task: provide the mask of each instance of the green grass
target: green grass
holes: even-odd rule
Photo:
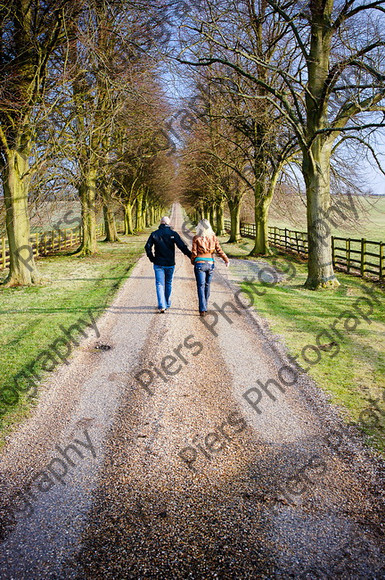
[[[0,312],[1,316],[0,335],[0,365],[2,370],[0,378],[0,391],[13,383],[13,378],[27,365],[33,363],[38,355],[57,338],[64,335],[59,328],[60,324],[67,328],[81,318],[89,322],[89,309],[91,309],[95,320],[111,302],[116,291],[129,274],[131,269],[141,255],[148,233],[130,237],[121,236],[122,243],[98,243],[98,254],[90,257],[82,258],[65,255],[58,255],[38,260],[38,267],[45,281],[39,286],[16,288],[5,288],[0,286]],[[8,413],[3,416],[2,433],[3,437],[16,423],[28,414],[31,404],[24,398],[12,407],[6,406]],[[0,278],[5,279],[6,272],[0,270]]]
[[[308,274],[306,264],[287,254],[277,254],[289,263],[281,269],[292,272],[291,268],[295,267],[296,273],[292,280],[269,287],[265,295],[256,299],[256,309],[261,316],[269,321],[272,331],[280,336],[292,356],[298,356],[298,362],[303,369],[310,368],[308,373],[322,389],[329,393],[331,402],[338,406],[344,419],[360,426],[367,437],[367,441],[378,449],[385,451],[385,418],[378,413],[379,423],[374,429],[360,422],[360,412],[373,406],[368,400],[380,398],[379,407],[385,416],[385,293],[378,286],[357,277],[336,273],[341,285],[336,291],[321,290],[316,292],[302,288]],[[359,296],[365,296],[365,289],[374,289],[376,297],[380,300],[381,306],[374,303],[374,313],[369,316],[371,323],[366,322],[360,317],[361,322],[354,331],[342,330],[342,339],[331,332],[331,342],[324,338],[319,342],[329,344],[334,340],[340,346],[331,347],[329,351],[321,350],[321,361],[311,366],[305,361],[301,353],[306,345],[316,345],[316,336],[323,329],[327,329],[343,311],[352,311],[352,305]],[[223,249],[231,255],[245,258],[252,247],[252,240],[244,240],[238,245],[224,243]],[[335,328],[343,329],[344,317],[341,324]],[[310,350],[306,350],[304,356],[311,355]],[[274,261],[273,257],[266,261]]]
[[[228,243],[229,235],[226,235],[219,238],[221,245],[223,245],[223,249],[227,255],[231,258],[246,258],[254,245],[252,240],[248,238],[244,238],[237,244],[232,243]]]

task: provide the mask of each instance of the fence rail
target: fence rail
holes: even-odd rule
[[[385,243],[368,240],[364,238],[345,238],[337,236],[331,236],[333,266],[338,269],[364,277],[373,277],[382,281],[385,279]],[[290,251],[306,257],[308,254],[308,234],[305,232],[280,228],[273,226],[268,227],[269,235],[269,243],[274,246],[285,251]],[[241,223],[240,233],[244,237],[254,238],[256,234],[255,224],[249,223]],[[230,231],[230,220],[225,220],[225,228]]]
[[[42,256],[55,253],[74,246],[80,244],[82,236],[81,229],[79,226],[75,228],[57,229],[44,232],[39,232],[33,233],[30,237],[30,247],[35,257]],[[1,238],[0,263],[0,270],[9,266],[10,259],[8,242],[6,238]],[[105,233],[105,228],[104,223],[96,225],[96,234],[98,238],[102,237]],[[118,233],[123,233],[123,222],[118,222],[117,227]],[[29,252],[28,248],[21,248],[20,253],[22,257],[24,252]],[[30,254],[23,256],[28,260]]]

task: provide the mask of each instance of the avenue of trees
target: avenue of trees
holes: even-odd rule
[[[177,196],[199,216],[209,217],[219,235],[223,233],[226,207],[231,219],[231,242],[240,239],[240,212],[244,198],[253,195],[256,233],[252,255],[269,254],[268,229],[269,208],[278,185],[298,181],[305,186],[309,251],[307,288],[338,287],[332,264],[330,232],[323,224],[335,209],[331,201],[331,183],[349,183],[349,167],[340,162],[349,147],[367,153],[379,164],[374,140],[384,127],[385,97],[385,0],[147,0],[11,0],[0,7],[0,165],[11,262],[8,285],[30,284],[40,280],[36,265],[26,268],[22,253],[30,244],[29,205],[33,197],[44,200],[53,190],[78,197],[81,205],[83,233],[79,256],[96,252],[96,209],[103,208],[107,241],[117,241],[115,215],[118,209],[124,217],[126,235],[146,226]],[[168,89],[165,71],[177,72],[192,91],[188,106],[176,112],[172,88]],[[183,129],[175,139],[174,116]]]
[[[239,155],[228,154],[223,162],[227,167],[236,161],[235,173],[254,191],[256,232],[254,254],[268,253],[267,226],[268,211],[276,183],[287,164],[299,164],[306,189],[309,244],[309,271],[306,286],[312,288],[338,286],[332,264],[330,232],[325,231],[323,218],[330,212],[330,169],[333,156],[340,145],[351,139],[370,148],[370,134],[384,127],[385,69],[384,51],[385,37],[385,1],[311,0],[307,2],[272,0],[222,0],[218,2],[207,1],[199,19],[195,15],[186,23],[178,60],[193,69],[204,69],[206,77],[206,96],[210,85],[216,109],[213,114],[206,110],[202,119],[206,133],[216,135],[211,139],[210,152],[206,139],[202,140],[201,122],[190,137],[191,145],[200,155],[219,158],[217,145],[230,131],[235,151],[244,151],[243,166]],[[216,176],[221,181],[221,169]]]
[[[154,24],[151,31],[146,24],[150,12],[159,10],[159,4],[97,0],[12,0],[1,6],[0,81],[0,165],[10,257],[10,268],[7,284],[11,286],[39,282],[39,273],[33,260],[26,264],[25,255],[30,256],[30,231],[29,204],[32,196],[50,199],[60,183],[61,194],[76,192],[81,203],[82,223],[82,241],[78,253],[83,256],[96,252],[96,209],[102,206],[108,241],[117,241],[114,212],[117,207],[124,207],[127,234],[133,231],[132,210],[135,206],[136,227],[140,229],[149,224],[164,206],[168,206],[167,190],[175,168],[160,146],[154,146],[161,126],[169,113],[160,85],[156,59],[151,52],[151,33],[156,37],[157,28]]]

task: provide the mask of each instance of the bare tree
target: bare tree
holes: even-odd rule
[[[233,45],[242,45],[241,40],[251,46],[254,54],[271,63],[276,56],[284,26],[278,17],[266,18],[266,3],[245,2],[236,8],[236,20],[229,22],[227,11],[232,2],[228,2],[217,8],[210,3],[208,34],[198,32],[204,41],[193,46],[199,64],[210,62],[210,75],[216,94],[216,102],[221,104],[217,112],[226,124],[232,126],[235,133],[232,137],[233,146],[242,150],[247,164],[247,177],[243,170],[240,175],[248,186],[254,190],[254,210],[256,229],[255,243],[250,255],[268,254],[269,250],[267,221],[269,208],[277,181],[284,164],[288,162],[297,147],[293,132],[282,115],[265,97],[266,91],[263,87],[257,86],[246,76],[216,60],[216,56],[208,58],[207,53],[215,55],[218,51],[213,30],[226,37],[235,36]],[[280,82],[265,68],[258,67],[254,62],[247,62],[235,53],[234,59],[238,66],[245,66],[249,74],[256,75],[265,82]],[[238,30],[246,20],[249,24]],[[215,23],[212,27],[210,17]],[[237,211],[236,205],[231,211]]]
[[[132,234],[135,229],[143,229],[150,212],[150,206],[160,206],[154,198],[153,190],[157,188],[164,189],[164,175],[168,169],[173,173],[173,158],[164,152],[164,143],[159,142],[159,129],[169,113],[163,93],[156,76],[146,69],[132,73],[130,90],[126,92],[124,103],[119,113],[116,117],[112,143],[112,157],[108,169],[109,181],[113,183],[114,189],[113,197],[119,200],[124,207],[125,225],[125,234]],[[135,227],[133,220],[133,213],[135,209]],[[161,201],[163,196],[158,194]]]
[[[14,0],[0,7],[1,28],[0,57],[1,84],[0,95],[0,168],[4,191],[7,233],[10,252],[10,268],[7,284],[11,286],[29,284],[40,280],[34,261],[30,244],[30,224],[28,210],[28,195],[33,168],[30,163],[39,106],[45,93],[50,57],[64,38],[64,21],[72,18],[75,4],[72,0],[48,0],[43,3],[33,0]]]
[[[132,233],[132,207],[135,202],[137,225],[142,228],[148,198],[145,193],[143,175],[149,158],[154,157],[153,144],[154,125],[160,124],[163,103],[156,97],[162,93],[157,82],[156,58],[143,50],[143,40],[154,49],[159,35],[156,28],[162,25],[160,7],[151,2],[148,6],[134,2],[110,4],[104,0],[93,0],[78,22],[78,33],[73,55],[74,69],[72,82],[76,123],[77,156],[79,171],[79,195],[82,203],[83,225],[83,236],[80,254],[96,252],[95,213],[96,189],[99,185],[106,225],[107,240],[113,241],[117,239],[112,210],[112,205],[117,190],[124,196],[126,233]],[[157,13],[157,19],[150,30],[145,15]]]
[[[306,286],[313,289],[320,287],[337,287],[338,282],[333,272],[330,233],[323,229],[324,218],[330,210],[330,161],[334,143],[341,134],[352,134],[365,128],[383,127],[384,72],[383,49],[385,41],[384,22],[385,1],[361,2],[347,0],[340,2],[318,0],[302,3],[291,1],[262,0],[258,3],[259,13],[268,27],[278,18],[282,26],[281,35],[276,41],[277,52],[273,61],[250,42],[245,30],[256,24],[252,0],[222,2],[219,10],[210,0],[205,3],[209,10],[205,23],[191,28],[215,49],[215,56],[208,54],[195,60],[192,50],[189,59],[183,57],[182,61],[199,66],[211,66],[215,63],[220,63],[235,71],[253,84],[255,92],[248,97],[269,103],[283,115],[294,131],[302,154],[302,173],[306,185],[309,244],[308,276]],[[223,14],[234,14],[235,18],[224,20]]]
[[[222,133],[214,132],[207,127],[201,125],[193,131],[183,155],[184,162],[181,169],[184,180],[182,188],[184,199],[197,210],[199,218],[206,217],[213,223],[218,235],[223,234],[223,201],[227,202],[230,214],[231,228],[229,242],[236,243],[240,240],[240,211],[243,198],[248,189],[252,189],[252,185],[247,178],[247,161],[240,148],[234,147],[233,140],[229,137],[234,133],[230,126],[222,128]],[[222,126],[225,121],[221,120]]]

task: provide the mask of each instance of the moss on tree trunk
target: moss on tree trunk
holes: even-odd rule
[[[216,234],[217,236],[221,236],[225,233],[224,222],[224,210],[223,205],[224,203],[222,199],[221,201],[217,203],[216,212]]]
[[[124,207],[124,235],[132,235],[134,232],[133,220],[132,209],[132,204],[130,203],[126,203]]]
[[[307,198],[308,257],[308,275],[305,285],[308,289],[329,288],[338,288],[339,283],[334,274],[332,259],[331,234],[329,226],[323,218],[327,213],[330,203],[330,147],[321,143],[315,143],[310,155],[304,155],[303,162],[303,173],[305,178]]]
[[[239,201],[235,201],[228,202],[229,207],[231,223],[229,243],[237,243],[241,240],[240,229],[240,213],[241,205]]]
[[[7,150],[7,162],[3,170],[4,199],[6,210],[6,224],[10,255],[10,263],[9,274],[6,280],[7,286],[29,285],[40,281],[40,277],[36,267],[30,240],[30,224],[28,210],[29,170],[28,152],[24,150],[23,154],[16,150]]]
[[[103,209],[104,219],[106,236],[105,241],[108,242],[118,242],[119,240],[116,225],[115,217],[114,212],[110,209],[108,205],[104,204]]]
[[[264,199],[260,200],[258,205],[255,209],[255,223],[256,233],[254,242],[254,246],[249,255],[255,256],[260,255],[268,255],[271,253],[269,245],[268,236],[268,211],[270,204],[271,199]]]
[[[255,226],[256,230],[254,246],[250,254],[252,256],[263,255],[267,255],[271,254],[268,237],[268,214],[271,202],[274,194],[275,188],[279,173],[279,166],[269,181],[266,175],[262,175],[262,180],[258,182],[255,188]]]
[[[143,203],[143,193],[140,193],[137,197],[135,202],[136,216],[136,223],[135,228],[138,232],[143,230],[145,226],[144,222]]]
[[[308,75],[308,91],[305,96],[307,117],[306,124],[306,147],[302,146],[303,157],[302,168],[306,186],[307,204],[307,220],[309,245],[308,264],[308,275],[305,285],[308,289],[327,288],[336,288],[339,284],[333,271],[331,244],[331,233],[325,229],[323,223],[324,213],[329,208],[330,200],[330,160],[332,144],[336,137],[336,133],[329,135],[320,133],[328,124],[328,117],[327,100],[325,100],[325,89],[329,73],[331,44],[333,31],[330,26],[330,20],[333,8],[333,2],[331,1],[310,3],[310,7],[312,18],[310,48],[307,61]]]
[[[97,252],[96,219],[96,179],[97,173],[96,169],[90,169],[87,173],[79,189],[81,205],[83,231],[82,236],[82,241],[79,249],[77,253],[80,255],[91,255]]]

